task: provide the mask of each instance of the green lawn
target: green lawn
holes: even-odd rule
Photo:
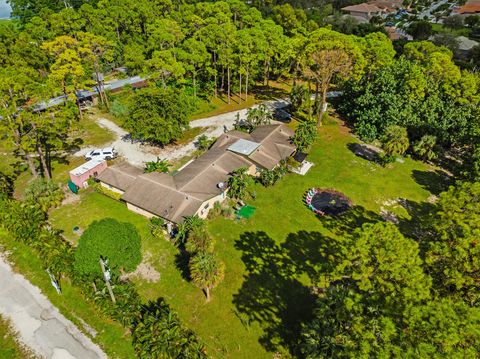
[[[17,337],[8,321],[0,316],[0,358],[5,359],[21,359],[34,358],[34,355],[17,340]]]
[[[379,220],[379,212],[382,207],[399,215],[401,228],[407,231],[412,225],[409,212],[391,200],[405,198],[411,213],[434,192],[438,192],[439,175],[426,165],[406,158],[404,163],[395,163],[385,168],[356,156],[349,149],[349,144],[357,141],[344,126],[333,120],[322,127],[319,138],[308,159],[316,164],[305,177],[290,173],[272,188],[255,187],[256,200],[247,201],[258,209],[248,222],[239,222],[219,217],[209,222],[209,230],[215,239],[218,256],[226,263],[225,281],[212,292],[212,301],[207,304],[201,291],[184,279],[178,267],[177,250],[167,241],[154,239],[150,236],[146,219],[126,209],[124,205],[92,191],[81,194],[79,202],[55,210],[50,217],[54,226],[64,230],[67,237],[75,242],[77,238],[71,230],[76,224],[85,229],[93,220],[109,217],[132,223],[137,227],[143,238],[143,252],[151,256],[150,261],[162,277],[157,283],[135,280],[139,292],[146,300],[164,296],[188,326],[193,329],[207,345],[209,353],[213,358],[271,358],[275,352],[290,356],[290,349],[294,346],[301,322],[308,319],[313,303],[309,288],[313,280],[321,279],[322,268],[330,264],[338,238],[349,234],[362,223],[369,220]],[[314,186],[333,188],[343,192],[352,199],[355,208],[338,219],[319,219],[303,205],[303,195],[307,189]]]

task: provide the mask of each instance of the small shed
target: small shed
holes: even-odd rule
[[[93,159],[68,172],[71,180],[76,186],[86,188],[87,186],[87,180],[91,177],[95,177],[102,172],[107,168],[107,161],[98,159]]]

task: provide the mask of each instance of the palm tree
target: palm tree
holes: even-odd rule
[[[225,267],[223,262],[218,260],[213,253],[204,252],[200,252],[191,258],[189,265],[190,272],[193,283],[204,291],[206,296],[206,302],[210,301],[210,290],[217,286],[223,279]]]
[[[388,156],[393,156],[402,155],[406,152],[409,147],[409,140],[407,131],[404,127],[393,125],[388,127],[385,131],[383,138],[383,148]]]
[[[247,168],[243,167],[233,171],[232,176],[228,179],[229,193],[230,197],[238,199],[243,199],[247,192],[248,183],[248,179]]]

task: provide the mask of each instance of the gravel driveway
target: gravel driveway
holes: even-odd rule
[[[236,111],[196,120],[190,122],[190,127],[195,128],[207,128],[202,133],[194,138],[190,143],[183,145],[169,145],[162,148],[157,146],[145,145],[137,142],[133,142],[127,139],[128,132],[123,129],[113,122],[104,118],[97,119],[98,125],[109,130],[115,134],[117,138],[113,143],[105,144],[104,147],[111,146],[117,150],[120,156],[133,165],[139,166],[143,166],[145,162],[154,161],[158,157],[172,162],[190,154],[196,149],[196,143],[199,136],[205,135],[209,138],[215,138],[220,136],[226,129],[231,130],[238,114],[245,119],[248,108],[242,110]],[[276,100],[263,103],[273,110],[282,108],[290,104],[285,100]],[[74,154],[76,156],[83,156],[95,147],[88,147],[82,149]]]

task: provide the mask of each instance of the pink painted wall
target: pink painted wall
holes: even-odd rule
[[[103,161],[91,169],[80,175],[75,175],[70,172],[70,178],[73,183],[79,187],[82,188],[84,187],[84,183],[91,177],[93,177],[99,174],[108,167],[106,161]]]

